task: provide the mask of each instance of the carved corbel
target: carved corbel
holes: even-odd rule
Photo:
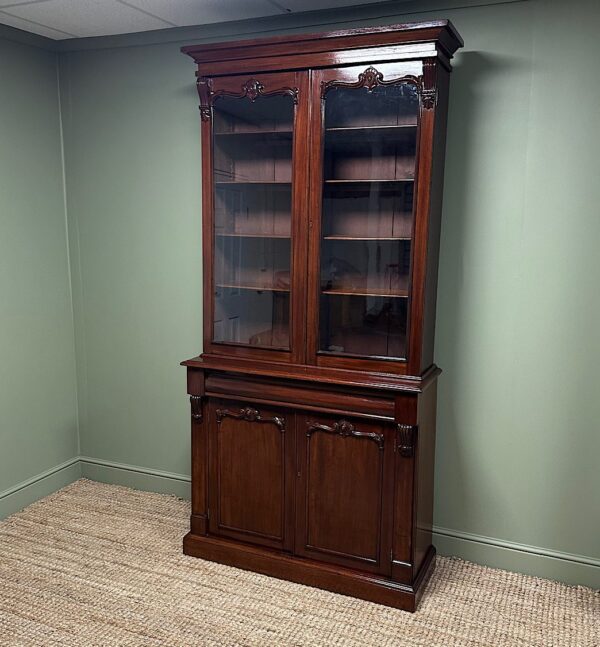
[[[210,78],[199,76],[196,82],[197,89],[200,103],[199,107],[202,121],[206,121],[210,120],[212,112],[211,106],[212,84]]]
[[[191,418],[199,422],[203,422],[203,405],[202,407],[203,396],[195,395],[190,395],[191,414]]]
[[[424,109],[431,110],[437,105],[437,89],[435,81],[436,73],[436,68],[435,59],[425,59],[423,65],[423,71],[421,87],[421,104]]]
[[[397,448],[401,456],[409,458],[413,457],[417,431],[417,426],[402,424],[397,424],[396,426],[398,438]]]

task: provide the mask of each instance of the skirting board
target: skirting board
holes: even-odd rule
[[[600,559],[557,552],[544,549],[438,527],[434,527],[434,543],[439,555],[454,556],[480,564],[572,584],[600,588]],[[81,456],[83,477],[93,480],[132,487],[148,491],[167,493],[190,499],[190,476],[165,472]]]
[[[125,486],[145,491],[173,494],[179,497],[190,500],[191,494],[191,478],[185,475],[109,461],[101,460],[81,455],[81,473],[84,478],[105,483]]]
[[[572,584],[600,588],[600,559],[570,554],[434,526],[434,542],[439,555],[454,556],[480,564]],[[82,477],[106,483],[126,486],[142,490],[172,494],[189,500],[190,495],[190,476],[82,456],[70,460],[0,493],[0,519],[5,517]]]
[[[20,510],[43,497],[47,496],[82,477],[79,457],[75,457],[63,463],[49,469],[0,493],[0,520]]]
[[[442,528],[433,526],[433,541],[439,555],[454,556],[479,564],[566,583],[600,589],[600,559],[555,551],[548,549]]]

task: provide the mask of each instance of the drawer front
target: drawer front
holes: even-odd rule
[[[292,532],[291,531],[294,477],[294,443],[295,415],[290,410],[251,406],[243,402],[211,399],[209,410],[210,498],[209,529],[212,534],[276,548],[291,549]]]
[[[239,377],[215,373],[206,377],[206,390],[212,396],[221,397],[234,394],[245,401],[258,403],[266,401],[271,404],[281,402],[300,410],[311,410],[343,414],[349,412],[376,419],[386,419],[393,420],[395,412],[394,397],[383,397],[374,393],[358,389],[329,387],[325,390],[322,384],[306,384],[283,380],[270,380],[252,377]]]

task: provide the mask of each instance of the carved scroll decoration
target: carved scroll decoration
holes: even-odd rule
[[[226,417],[230,417],[235,419],[248,421],[249,422],[272,423],[276,425],[282,433],[285,432],[285,419],[281,417],[276,416],[268,418],[262,417],[258,410],[250,407],[242,408],[236,413],[227,409],[216,409],[216,418],[218,425]]]
[[[436,66],[435,59],[431,58],[426,58],[423,63],[423,70],[421,94],[421,102],[424,109],[433,109],[437,103],[437,89],[435,84]]]
[[[402,77],[384,80],[383,73],[371,66],[359,74],[357,81],[352,82],[348,82],[336,80],[323,81],[321,85],[321,99],[325,101],[325,95],[329,90],[341,88],[355,89],[366,88],[368,92],[372,92],[375,88],[380,87],[391,86],[403,84],[410,84],[414,85],[421,102],[421,106],[426,109],[431,109],[435,106],[437,99],[437,91],[434,84],[429,85],[430,71],[426,66],[430,63],[428,58],[424,64],[424,76],[406,75]]]
[[[421,77],[417,77],[412,75],[406,75],[402,77],[388,80],[383,80],[383,74],[371,66],[358,75],[357,81],[353,82],[348,82],[336,80],[323,81],[321,85],[321,98],[324,99],[327,92],[332,89],[345,88],[352,89],[365,88],[371,93],[376,87],[383,86],[390,86],[405,83],[409,83],[413,84],[419,88],[421,84]]]
[[[199,107],[202,121],[208,121],[211,117],[212,110],[211,105],[211,94],[212,90],[211,85],[211,79],[204,77],[198,77],[196,83],[200,103]]]
[[[202,404],[203,396],[191,395],[190,398],[191,411],[191,415],[192,419],[197,421],[202,422],[203,418]]]
[[[200,111],[202,121],[208,121],[211,117],[213,104],[220,97],[240,98],[238,99],[248,98],[252,103],[260,97],[285,96],[291,96],[293,100],[294,106],[298,104],[299,89],[296,87],[284,87],[273,90],[265,90],[265,86],[258,80],[254,78],[248,79],[241,87],[241,92],[236,92],[223,89],[217,90],[213,90],[212,85],[212,79],[205,77],[198,77],[197,82],[197,88],[200,101]]]
[[[362,432],[357,430],[353,424],[345,420],[341,420],[332,426],[322,424],[311,421],[307,421],[307,430],[306,434],[309,438],[315,431],[321,431],[326,433],[335,434],[345,437],[351,437],[364,438],[375,441],[378,445],[381,451],[384,447],[384,435],[373,432]]]
[[[423,108],[430,110],[434,108],[437,102],[437,92],[435,88],[424,88],[421,92],[421,101]]]
[[[398,443],[397,447],[401,456],[409,458],[414,455],[415,437],[416,437],[417,427],[412,425],[398,424],[396,426],[398,434]]]

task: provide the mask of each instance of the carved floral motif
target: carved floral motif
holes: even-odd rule
[[[255,79],[250,79],[242,86],[242,90],[246,97],[247,97],[253,102],[259,97],[264,90],[264,85]]]
[[[216,420],[219,425],[225,416],[240,420],[244,420],[249,422],[272,423],[276,425],[283,433],[285,430],[285,419],[277,416],[266,418],[262,417],[258,410],[250,407],[242,408],[237,413],[226,409],[216,409]]]
[[[435,107],[437,99],[437,92],[435,87],[428,87],[430,72],[429,68],[424,69],[424,76],[406,75],[402,77],[385,80],[382,72],[371,66],[370,66],[359,74],[357,81],[352,82],[348,82],[336,80],[323,81],[321,87],[321,97],[324,101],[326,93],[330,90],[340,88],[348,88],[353,89],[366,88],[368,92],[372,92],[376,87],[398,85],[404,83],[414,84],[421,99],[421,104],[424,109],[431,109]]]
[[[368,92],[372,92],[376,87],[396,85],[404,83],[409,83],[414,85],[419,89],[421,85],[421,77],[417,77],[412,75],[406,75],[402,77],[388,80],[384,80],[383,73],[371,66],[359,74],[356,82],[348,82],[336,80],[324,81],[321,88],[321,96],[323,100],[327,92],[332,89],[341,88],[347,88],[351,89],[366,88]]]
[[[383,74],[371,66],[363,72],[359,74],[358,81],[362,86],[367,88],[370,92],[375,87],[384,83],[383,78]]]
[[[257,79],[252,77],[244,82],[239,92],[221,89],[219,90],[213,90],[212,79],[205,77],[197,77],[197,88],[200,101],[200,108],[201,118],[204,122],[210,120],[212,113],[212,107],[215,101],[220,97],[226,97],[243,99],[246,98],[252,102],[256,101],[259,97],[284,96],[288,95],[292,97],[294,105],[297,105],[299,91],[297,87],[284,87],[271,90],[266,90],[264,84]]]
[[[346,420],[340,420],[332,426],[322,424],[311,421],[307,421],[307,430],[306,434],[309,438],[315,431],[321,431],[326,433],[335,434],[345,437],[353,437],[370,439],[376,442],[381,450],[384,446],[384,435],[373,432],[366,432],[358,431],[353,424]]]

